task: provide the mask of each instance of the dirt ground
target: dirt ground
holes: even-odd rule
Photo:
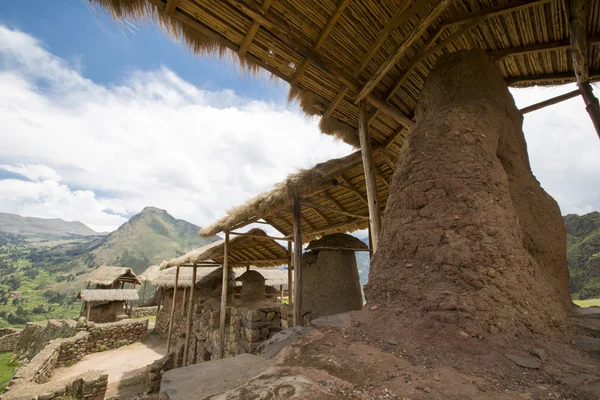
[[[166,344],[165,340],[156,335],[150,335],[148,339],[142,343],[136,343],[116,349],[86,355],[83,360],[69,367],[57,368],[52,375],[53,379],[67,378],[89,370],[102,370],[108,372],[108,386],[106,398],[114,397],[127,398],[142,392],[143,374],[149,364],[165,355],[166,351]]]

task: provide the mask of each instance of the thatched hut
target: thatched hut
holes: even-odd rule
[[[86,289],[79,292],[78,296],[85,304],[85,309],[81,315],[86,317],[90,321],[102,323],[118,321],[129,317],[131,303],[138,300],[138,294],[136,289]]]
[[[302,298],[302,313],[304,320],[308,321],[324,316],[332,315],[349,311],[362,309],[363,301],[359,275],[356,261],[355,252],[368,250],[368,246],[354,236],[338,233],[327,235],[308,244],[307,251],[303,255],[301,292]]]
[[[137,285],[141,285],[141,281],[133,272],[131,268],[121,267],[103,265],[96,269],[86,276],[86,282],[88,283],[88,287],[94,284],[96,289],[114,289],[123,288],[125,284]]]

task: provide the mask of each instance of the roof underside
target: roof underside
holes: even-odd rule
[[[260,273],[265,279],[265,285],[270,286],[287,285],[287,270],[282,270],[271,268],[252,268],[252,270]],[[151,282],[152,286],[168,289],[175,287],[175,268],[162,269],[159,274]],[[181,268],[178,280],[178,288],[190,288],[192,280],[192,268]],[[196,283],[200,282],[202,279],[221,267],[202,267],[197,269]],[[247,269],[239,267],[233,269],[236,278],[242,275]]]
[[[496,59],[499,69],[509,85],[518,86],[565,83],[575,80],[569,47],[568,26],[569,20],[566,0],[326,0],[234,0],[212,1],[184,0],[89,0],[106,8],[117,18],[152,19],[161,23],[171,35],[183,40],[197,55],[218,52],[223,56],[229,53],[238,55],[241,64],[254,72],[262,68],[291,84],[290,98],[298,99],[306,114],[323,116],[320,126],[323,132],[335,135],[354,145],[358,145],[356,100],[368,98],[370,134],[373,144],[383,145],[390,154],[397,154],[408,127],[412,124],[418,96],[429,73],[440,56],[446,53],[474,49],[483,49]],[[590,49],[588,55],[590,78],[600,77],[600,0],[590,0],[589,4],[587,30]]]
[[[104,286],[108,286],[112,285],[116,282],[122,282],[134,284],[141,284],[140,280],[130,268],[103,265],[86,276],[86,281],[90,283]]]
[[[232,267],[250,266],[269,267],[275,267],[287,263],[288,255],[288,251],[274,240],[266,238],[256,237],[257,236],[266,236],[265,232],[259,229],[252,229],[247,233],[256,236],[233,236],[230,238],[228,251],[228,264]],[[185,265],[191,265],[199,263],[213,263],[218,265],[222,265],[224,261],[224,240],[221,240],[192,251],[182,256],[162,263],[161,269]]]
[[[252,199],[245,204],[229,211],[227,216],[202,230],[200,234],[209,236],[219,232],[229,230],[262,219],[287,236],[293,236],[293,224],[292,205],[295,194],[300,195],[302,215],[301,219],[303,243],[324,235],[339,232],[348,232],[368,227],[368,207],[364,171],[360,152],[356,152],[348,156],[318,164],[314,168],[291,175],[284,181],[277,184],[275,188]],[[373,154],[376,173],[379,203],[383,209],[387,201],[395,162],[387,156],[381,147],[375,147]]]

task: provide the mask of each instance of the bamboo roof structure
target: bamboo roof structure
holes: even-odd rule
[[[263,220],[285,235],[291,237],[293,233],[293,218],[291,206],[296,195],[300,196],[302,204],[302,237],[304,243],[327,234],[349,232],[366,228],[370,222],[363,164],[360,151],[344,157],[318,164],[313,168],[289,175],[285,180],[277,184],[274,189],[259,195],[244,204],[229,211],[226,216],[213,224],[201,230],[201,236],[211,236],[222,231],[232,230],[259,220]],[[380,147],[373,150],[375,169],[377,173],[377,188],[379,200],[382,206],[386,204],[392,177],[394,161]]]
[[[122,282],[134,284],[141,284],[140,281],[130,268],[103,265],[86,276],[86,282],[93,284],[104,286],[110,286],[117,282]]]
[[[446,53],[482,48],[493,58],[509,86],[552,85],[575,81],[582,82],[600,78],[600,0],[587,1],[587,10],[580,10],[576,38],[568,32],[572,11],[565,0],[363,0],[234,0],[212,1],[184,0],[88,0],[108,11],[116,20],[152,21],[160,25],[175,40],[184,42],[191,51],[199,55],[215,54],[236,59],[242,67],[252,72],[264,70],[290,84],[289,100],[298,100],[305,114],[321,117],[320,128],[325,133],[334,135],[355,146],[359,144],[357,103],[367,99],[369,135],[372,145],[381,145],[391,154],[397,154],[408,128],[414,124],[414,110],[422,87],[437,60]]]
[[[139,299],[138,295],[137,290],[133,289],[84,289],[79,292],[78,297],[84,301],[88,302],[101,301],[105,302],[120,301],[134,301]]]
[[[237,236],[230,239],[229,244],[229,267],[244,267],[248,266],[267,267],[276,267],[287,263],[288,259],[288,250],[272,239],[269,239],[263,230],[255,228],[247,232],[248,236]],[[220,240],[190,252],[182,256],[162,263],[160,268],[164,269],[173,267],[206,263],[218,265],[222,265],[224,261],[224,252],[225,240]]]

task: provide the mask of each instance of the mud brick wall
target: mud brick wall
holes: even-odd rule
[[[0,352],[14,351],[19,341],[22,330],[18,329],[10,328],[0,328]]]

